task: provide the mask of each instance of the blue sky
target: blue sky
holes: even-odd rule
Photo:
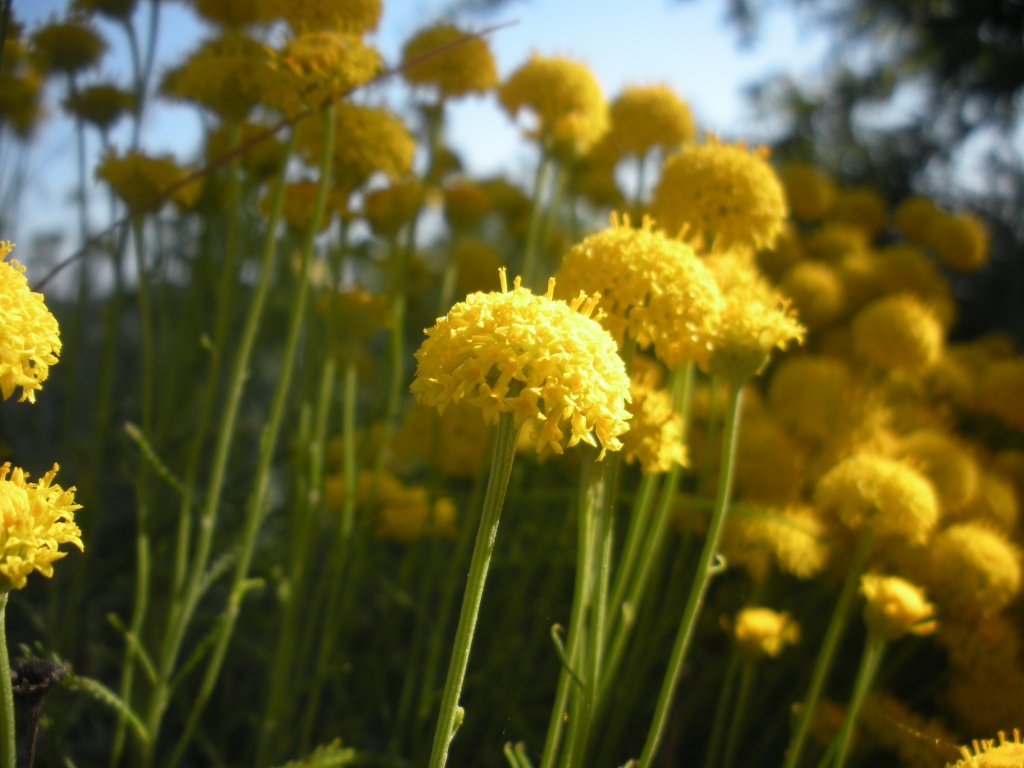
[[[667,83],[688,101],[701,127],[734,138],[758,133],[740,93],[745,84],[771,74],[788,73],[797,77],[812,76],[827,51],[827,39],[819,32],[800,28],[792,12],[784,9],[767,12],[757,45],[740,50],[735,32],[724,20],[725,4],[719,0],[631,0],[520,0],[511,2],[494,18],[462,20],[465,26],[475,30],[494,23],[512,22],[489,38],[503,78],[534,53],[574,57],[590,66],[610,99],[625,85]],[[52,114],[30,156],[30,184],[24,196],[17,236],[27,243],[36,232],[58,229],[67,232],[60,250],[69,253],[75,246],[73,203],[69,195],[75,167],[75,143],[71,124],[59,115],[60,86],[51,87]],[[533,160],[529,149],[492,97],[465,100],[451,111],[448,137],[472,173],[501,172],[522,173]],[[150,113],[143,131],[143,149],[152,152],[172,152],[184,161],[192,158],[199,143],[201,124],[193,109],[165,106]],[[386,0],[381,26],[371,40],[390,63],[396,61],[404,41],[420,27],[437,19],[448,4],[442,0]],[[162,2],[158,71],[176,63],[208,33],[181,2]],[[65,7],[59,0],[14,0],[14,11],[31,28]],[[101,72],[126,79],[128,70],[122,46],[118,42],[106,56]],[[104,27],[111,39],[120,39],[117,29]],[[401,97],[404,91],[392,86],[386,94]],[[114,140],[127,141],[126,131]]]

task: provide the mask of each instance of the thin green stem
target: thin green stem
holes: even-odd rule
[[[818,703],[847,622],[863,569],[871,546],[872,532],[870,526],[861,529],[859,541],[839,597],[835,604],[828,628],[817,657],[809,686],[800,713],[799,721],[790,741],[783,768],[796,768],[803,750]]]
[[[8,602],[9,590],[2,590],[0,594],[0,768],[16,768],[16,742],[15,715],[10,664],[6,636],[6,610]]]
[[[539,239],[542,227],[544,189],[546,185],[549,168],[552,162],[546,154],[541,157],[536,174],[522,265],[521,269],[522,285],[532,289],[537,288],[534,284],[537,265],[537,255],[539,248]]]
[[[730,655],[723,681],[717,692],[716,710],[708,743],[704,764],[704,768],[715,768],[718,764],[719,757],[722,749],[722,740],[725,735],[728,712],[733,711],[733,720],[735,720],[735,710],[731,708],[736,680],[741,670],[741,658],[734,646]]]
[[[865,698],[871,688],[886,647],[886,640],[877,634],[869,631],[854,687],[854,691],[848,706],[845,719],[836,737],[836,751],[834,768],[844,768],[856,723]]]
[[[741,727],[747,706],[750,699],[750,694],[756,670],[756,663],[748,658],[743,663],[740,685],[726,741],[726,749],[721,768],[728,768],[732,765],[736,750],[740,742]]]
[[[720,534],[727,517],[735,454],[739,433],[739,420],[742,391],[740,383],[730,383],[721,457],[719,485],[714,508],[693,584],[678,632],[646,742],[639,761],[640,768],[649,768],[660,744],[690,643],[708,586],[715,572],[714,563]]]
[[[447,761],[450,744],[462,714],[459,702],[484,589],[505,495],[515,455],[518,432],[512,413],[503,413],[499,418],[491,471],[472,558],[446,681],[429,764],[429,768],[443,768]]]

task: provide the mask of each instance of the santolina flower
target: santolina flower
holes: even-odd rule
[[[68,554],[58,550],[59,544],[70,543],[84,551],[79,527],[74,523],[74,512],[82,506],[74,503],[74,487],[65,490],[52,482],[58,470],[57,464],[37,482],[29,483],[23,469],[15,468],[8,462],[0,466],[0,567],[0,589],[22,589],[30,572],[37,571],[48,578],[53,576],[52,563]]]
[[[682,418],[674,409],[671,397],[667,390],[657,388],[648,376],[642,374],[632,376],[631,385],[632,401],[628,407],[632,417],[631,424],[623,439],[625,457],[628,465],[638,461],[643,473],[668,472],[675,464],[683,465],[687,463],[686,448],[683,441],[684,428]]]
[[[941,323],[932,311],[911,294],[900,294],[879,299],[862,309],[852,321],[853,341],[857,353],[868,360],[885,368],[914,372],[928,368],[937,361],[941,353],[944,335]]]
[[[42,294],[30,290],[24,274],[24,268],[17,260],[3,261],[13,248],[13,243],[0,242],[0,361],[0,392],[6,401],[18,386],[22,388],[21,401],[35,402],[35,392],[48,377],[49,367],[57,363],[61,347],[57,321],[45,305]]]
[[[777,612],[769,608],[749,607],[741,610],[735,617],[733,635],[738,647],[745,657],[753,660],[778,657],[786,646],[794,644],[799,640],[800,632],[798,624],[788,612]]]
[[[792,162],[784,165],[780,173],[785,189],[789,207],[794,217],[803,221],[817,221],[825,215],[831,206],[836,196],[836,188],[834,182],[825,174],[808,163]]]
[[[627,86],[612,103],[610,109],[610,129],[602,143],[609,146],[616,160],[628,154],[642,159],[651,149],[657,147],[666,152],[672,151],[685,142],[692,141],[696,133],[696,127],[689,106],[667,85]]]
[[[1014,729],[1012,741],[1007,741],[1005,733],[1001,731],[998,734],[998,745],[992,740],[973,741],[973,755],[970,748],[963,746],[959,749],[963,758],[950,766],[950,768],[1010,768],[1021,765],[1024,761],[1024,744],[1020,739],[1020,733],[1018,729]]]
[[[871,632],[888,641],[896,640],[909,633],[920,635],[928,634],[935,631],[934,606],[926,601],[923,591],[915,585],[898,576],[885,576],[878,574],[866,574],[861,577],[860,590],[865,599],[864,620]]]
[[[201,190],[202,180],[197,179],[184,183],[190,173],[189,169],[178,166],[171,156],[150,157],[138,152],[130,151],[122,158],[111,151],[105,155],[95,172],[97,178],[105,180],[115,192],[136,215],[159,207],[168,196],[183,207],[190,207],[197,199]]]
[[[590,316],[600,297],[581,294],[569,303],[553,300],[554,279],[549,279],[547,294],[535,295],[515,280],[512,292],[507,289],[505,271],[500,270],[502,292],[473,293],[438,320],[415,355],[418,367],[411,390],[420,402],[443,411],[447,404],[465,401],[482,408],[485,421],[493,424],[501,413],[512,412],[517,427],[526,427],[539,452],[548,446],[557,453],[581,440],[595,446],[599,440],[602,454],[623,447],[618,437],[627,430],[629,381],[612,337]]]
[[[420,31],[407,41],[402,52],[402,76],[412,85],[436,86],[442,98],[458,97],[471,93],[484,93],[497,85],[497,72],[494,58],[485,39],[481,37],[472,37],[454,25],[440,24]]]

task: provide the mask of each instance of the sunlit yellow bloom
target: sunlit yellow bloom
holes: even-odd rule
[[[845,295],[844,286],[836,270],[827,264],[811,261],[807,261],[796,264],[782,278],[779,285],[779,290],[782,295],[792,300],[796,313],[803,324],[812,330],[820,329],[832,323],[842,314],[845,308]]]
[[[960,214],[936,214],[930,219],[928,233],[928,242],[944,264],[960,272],[969,272],[981,267],[989,258],[989,237],[987,229],[980,219],[969,213]]]
[[[1020,731],[1015,728],[1013,732],[1013,741],[1008,741],[1003,731],[998,732],[998,744],[993,739],[973,740],[973,754],[969,747],[963,746],[959,749],[963,757],[954,764],[949,764],[948,768],[1015,768],[1024,763],[1024,744],[1020,739]]]
[[[951,520],[975,520],[989,524],[1003,531],[1014,531],[1019,519],[1019,505],[1017,492],[1011,481],[993,472],[985,471],[981,473],[977,493],[957,514],[946,516]]]
[[[1021,554],[1017,547],[1003,534],[980,522],[966,522],[952,525],[935,536],[930,548],[935,566],[931,590],[939,600],[958,615],[970,616],[995,614],[1010,603],[1020,592],[1022,583]]]
[[[642,350],[652,346],[657,357],[671,368],[692,360],[705,364],[710,353],[710,340],[715,332],[722,307],[721,295],[714,277],[690,247],[653,229],[651,220],[645,219],[640,229],[631,228],[628,216],[621,221],[613,214],[610,227],[586,238],[565,255],[557,278],[570,294],[580,291],[601,293],[602,323],[621,345],[628,335]]]
[[[912,196],[903,200],[896,208],[893,214],[893,226],[909,240],[918,245],[922,245],[927,243],[932,218],[937,212],[934,204],[929,198],[921,196]]]
[[[464,400],[481,408],[486,422],[494,423],[500,413],[513,412],[516,426],[527,428],[539,452],[549,446],[556,454],[582,440],[605,451],[621,449],[620,435],[627,430],[629,382],[613,338],[590,316],[600,298],[581,295],[569,303],[553,300],[554,279],[550,280],[546,295],[534,295],[516,280],[512,291],[508,291],[502,270],[502,292],[475,293],[458,303],[427,332],[427,338],[417,352],[418,369],[411,389],[421,403],[443,410],[447,404]]]
[[[82,506],[74,503],[74,486],[66,490],[52,482],[58,470],[56,463],[38,482],[27,482],[27,474],[7,462],[0,467],[0,513],[3,525],[0,531],[0,573],[4,589],[20,589],[24,587],[29,574],[36,571],[48,578],[53,576],[52,563],[68,554],[58,549],[60,544],[70,543],[82,550],[81,531],[74,521],[74,512]]]
[[[790,358],[780,363],[774,370],[769,384],[768,395],[775,417],[797,436],[814,441],[824,441],[833,429],[832,420],[835,414],[843,413],[856,397],[851,373],[847,365],[839,359],[823,357],[800,356]]]
[[[795,644],[801,638],[799,625],[788,612],[777,612],[769,608],[757,607],[749,607],[741,610],[736,616],[733,623],[733,635],[738,648],[746,658],[754,660],[766,658],[777,658],[786,646]]]
[[[421,182],[414,177],[365,194],[363,204],[363,214],[377,235],[389,238],[395,237],[403,225],[410,223],[424,201],[425,191]]]
[[[295,33],[324,30],[361,34],[374,30],[377,26],[381,13],[381,0],[288,0],[287,2],[277,3],[275,9],[278,15],[283,17]]]
[[[75,74],[98,64],[107,47],[102,37],[89,25],[79,21],[72,20],[63,22],[51,22],[37,29],[31,36],[31,44],[33,52],[44,71]]]
[[[884,228],[886,221],[886,206],[884,200],[877,191],[869,187],[858,187],[839,191],[829,212],[829,218],[856,227],[864,231],[870,241]]]
[[[864,620],[871,632],[887,641],[897,640],[907,634],[925,635],[934,632],[936,627],[934,606],[926,601],[923,589],[898,576],[886,576],[871,573],[861,576],[860,591],[865,599]]]
[[[562,57],[543,57],[533,54],[529,60],[513,73],[499,86],[498,95],[500,103],[513,119],[524,107],[534,113],[538,125],[529,134],[539,140],[548,152],[573,157],[583,154],[601,138],[608,126],[607,105],[596,80],[588,68],[583,64]]]
[[[836,197],[836,188],[834,182],[824,173],[808,163],[798,162],[790,162],[782,166],[780,174],[785,190],[790,210],[795,218],[808,222],[820,220],[829,211]]]
[[[743,246],[755,249],[770,247],[781,232],[787,212],[782,185],[761,150],[749,151],[744,146],[724,144],[712,139],[703,144],[688,144],[665,161],[661,177],[653,193],[651,212],[661,225],[671,232],[682,232],[684,237],[708,248],[721,249]]]
[[[727,520],[723,534],[721,548],[729,563],[747,569],[754,581],[763,582],[771,575],[772,566],[799,579],[810,579],[823,571],[829,559],[826,528],[812,508],[801,505],[760,510],[734,511]]]
[[[943,329],[936,316],[915,297],[909,294],[901,294],[876,300],[861,310],[852,321],[853,338],[856,351],[866,359],[885,368],[913,372],[928,368],[936,362],[940,356],[944,337]]]
[[[116,193],[135,214],[158,208],[169,198],[185,208],[192,206],[198,198],[202,185],[201,178],[184,183],[185,179],[191,175],[191,171],[178,165],[171,156],[151,157],[132,151],[121,157],[109,151],[96,170],[96,177],[109,183]]]
[[[0,242],[0,327],[4,328],[0,341],[0,392],[6,401],[19,386],[22,390],[20,401],[35,402],[35,392],[48,377],[50,366],[57,363],[61,348],[57,321],[45,305],[42,294],[30,290],[22,265],[14,259],[5,260],[14,245],[9,242]]]
[[[627,86],[610,105],[610,129],[604,140],[612,150],[616,159],[629,154],[642,159],[650,150],[657,148],[666,153],[691,140],[696,136],[696,126],[688,105],[667,85]]]
[[[850,251],[840,257],[835,266],[836,272],[843,286],[843,293],[846,298],[847,310],[853,312],[880,296],[884,291],[884,278],[881,260],[876,253],[868,251]]]
[[[631,376],[631,390],[632,402],[626,406],[632,417],[628,431],[622,436],[623,450],[627,464],[639,462],[642,473],[666,473],[675,465],[685,465],[687,461],[686,448],[683,441],[683,420],[675,409],[669,391],[655,387],[643,374]]]
[[[242,33],[227,31],[218,37],[203,43],[187,57],[184,63],[166,73],[161,89],[166,95],[194,102],[227,120],[242,121],[260,101],[269,81],[270,52],[264,45]]]
[[[381,59],[377,51],[367,45],[356,34],[328,31],[314,31],[303,33],[289,41],[271,57],[271,69],[275,76],[269,77],[261,99],[262,103],[293,118],[307,109],[316,111],[348,94],[354,88],[367,82],[381,71]]]
[[[495,61],[486,40],[481,37],[469,37],[467,33],[452,24],[441,24],[420,31],[407,41],[402,50],[401,74],[409,83],[416,85],[435,86],[442,98],[458,97],[471,93],[483,93],[495,87],[498,79]]]
[[[65,109],[104,132],[109,130],[121,117],[135,110],[135,95],[112,85],[101,84],[88,87],[70,94],[64,103]]]
[[[978,491],[980,483],[980,474],[976,462],[967,450],[954,438],[936,430],[928,429],[917,431],[900,440],[895,453],[902,458],[909,458],[932,481],[945,514],[962,507],[974,498]]]
[[[936,524],[939,514],[938,499],[930,482],[922,475],[906,464],[871,453],[862,452],[840,462],[818,481],[815,491],[815,501],[822,510],[830,512],[847,528],[856,530],[869,525],[879,537],[896,536],[913,543],[924,543]]]

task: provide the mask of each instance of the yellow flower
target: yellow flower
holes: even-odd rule
[[[782,278],[779,285],[779,292],[793,301],[794,308],[802,323],[812,330],[820,329],[832,323],[842,314],[845,308],[845,296],[844,285],[836,270],[826,264],[813,261],[806,261],[794,265]]]
[[[782,231],[787,212],[784,193],[780,181],[760,150],[748,151],[744,146],[723,144],[714,139],[705,143],[687,145],[666,160],[661,177],[653,193],[651,213],[669,231],[681,231],[684,237],[708,248],[726,250],[739,245],[755,249],[770,247]]]
[[[616,160],[627,154],[643,159],[652,148],[657,148],[666,153],[693,139],[696,133],[696,126],[688,105],[667,85],[627,86],[610,106],[610,129],[604,141],[611,149]]]
[[[850,404],[857,398],[851,373],[847,365],[840,360],[826,357],[800,356],[787,359],[774,368],[768,390],[768,397],[773,413],[785,427],[800,438],[814,442],[823,442],[832,434],[834,415],[846,412]]]
[[[276,4],[276,12],[298,33],[314,30],[326,30],[360,34],[372,31],[377,27],[381,13],[381,0],[289,0],[285,2]]]
[[[733,623],[733,635],[738,647],[745,657],[752,660],[767,658],[777,658],[785,647],[797,643],[800,636],[799,625],[788,612],[777,612],[769,608],[757,607],[749,607],[741,610],[736,616]]]
[[[935,206],[929,198],[922,196],[912,196],[903,200],[896,208],[893,214],[893,226],[913,243],[922,245],[927,243],[931,220],[937,212]]]
[[[681,416],[674,409],[671,397],[667,390],[658,388],[648,381],[648,377],[641,374],[632,376],[631,391],[632,401],[627,407],[632,417],[629,429],[622,438],[627,465],[638,462],[644,474],[668,472],[675,465],[687,465],[686,448],[683,441],[683,424]]]
[[[412,221],[423,202],[425,193],[422,183],[417,178],[411,178],[365,194],[363,203],[364,215],[376,234],[389,238],[395,237],[402,226]]]
[[[754,580],[762,583],[768,578],[772,566],[799,579],[813,578],[824,570],[829,558],[826,529],[814,509],[802,506],[791,506],[780,508],[768,508],[764,510],[734,511],[727,520],[723,534],[721,548],[729,563],[746,568]]]
[[[868,187],[858,187],[839,191],[829,213],[831,219],[861,229],[869,240],[873,239],[886,224],[886,207],[885,202],[876,190]]]
[[[867,235],[860,229],[846,224],[834,222],[826,222],[806,234],[803,239],[804,246],[811,256],[822,261],[834,262],[850,252],[863,252],[868,248],[869,242]]]
[[[28,483],[26,473],[7,462],[0,466],[0,513],[3,525],[0,535],[0,573],[6,583],[1,588],[23,589],[30,573],[36,571],[48,578],[53,576],[52,563],[68,554],[58,550],[59,544],[70,543],[84,551],[79,527],[74,523],[74,512],[82,506],[74,503],[74,487],[65,490],[52,482],[58,470],[57,464],[37,482]]]
[[[859,355],[884,368],[912,372],[918,372],[935,364],[941,355],[944,334],[940,322],[932,312],[911,294],[901,294],[876,300],[858,312],[852,322],[854,347]]]
[[[391,539],[404,543],[409,543],[425,536],[443,536],[450,537],[455,535],[456,508],[449,498],[436,499],[431,505],[426,487],[403,487],[399,492],[378,495],[379,504],[376,514],[377,523],[375,533],[376,538]]]
[[[928,230],[928,242],[943,263],[959,272],[969,272],[981,267],[989,258],[989,235],[984,223],[970,212],[961,214],[936,214],[931,217]]]
[[[108,152],[96,170],[96,177],[105,180],[132,211],[136,214],[156,209],[169,197],[183,207],[190,207],[198,198],[202,185],[201,178],[182,184],[191,173],[189,169],[178,166],[171,156],[151,157],[131,150],[126,156],[120,158],[113,152]]]
[[[939,512],[938,499],[930,482],[922,475],[906,464],[868,452],[861,452],[837,464],[818,481],[814,496],[816,504],[824,511],[831,512],[846,527],[855,531],[869,525],[879,537],[895,536],[912,543],[923,544],[937,523]]]
[[[240,125],[240,146],[245,148],[240,158],[242,166],[253,181],[262,182],[279,172],[284,161],[284,146],[272,135],[267,135],[269,126],[246,122]],[[228,133],[225,125],[208,132],[205,154],[207,165],[220,160],[229,152]]]
[[[198,14],[205,20],[215,24],[230,28],[239,28],[255,24],[267,23],[274,19],[276,10],[274,0],[192,0],[192,4]]]
[[[1007,741],[1004,731],[998,731],[998,745],[992,740],[973,741],[973,755],[970,748],[963,746],[959,749],[963,758],[954,764],[948,764],[946,768],[1017,768],[1024,763],[1024,744],[1020,739],[1020,731],[1015,728],[1013,732],[1013,741]]]
[[[307,179],[289,183],[286,186],[282,209],[282,216],[287,225],[300,233],[305,233],[308,228],[317,191],[318,183]],[[330,224],[332,209],[329,200],[332,190],[328,189],[328,197],[317,226],[317,232],[322,232]],[[272,197],[272,192],[268,191],[267,195],[260,200],[260,208],[265,214],[269,213]]]
[[[734,481],[738,498],[769,504],[786,504],[799,498],[804,482],[804,469],[805,458],[800,447],[782,428],[770,412],[743,416],[742,437],[737,446],[734,467]]]
[[[61,346],[57,321],[45,305],[42,294],[30,290],[24,274],[24,267],[14,259],[4,260],[13,248],[13,243],[0,242],[0,327],[4,328],[0,341],[0,392],[6,401],[18,386],[22,388],[21,401],[35,402],[35,392],[48,377],[50,365],[57,364]]]
[[[112,85],[101,84],[88,87],[71,93],[64,102],[65,109],[104,132],[108,131],[121,117],[135,109],[135,98],[134,94]]]
[[[306,109],[316,111],[348,94],[354,88],[367,82],[380,72],[381,66],[380,55],[353,33],[329,31],[312,31],[301,34],[286,43],[281,50],[274,53],[271,60],[271,73],[261,97],[262,103],[294,118]]]
[[[1013,531],[1017,526],[1019,515],[1018,493],[1011,481],[998,474],[986,471],[980,474],[977,492],[963,508],[955,510],[956,514],[947,516],[951,521],[972,520],[981,521],[992,525],[1003,531]]]
[[[555,57],[542,57],[535,54],[498,87],[499,102],[514,120],[520,109],[528,108],[535,114],[537,126],[529,135],[539,140],[546,150],[560,156],[575,157],[584,153],[599,140],[606,131],[608,122],[607,105],[595,78],[585,65],[565,58]]]
[[[930,549],[934,565],[930,592],[955,614],[966,616],[985,616],[995,614],[1012,601],[1020,593],[1022,582],[1021,552],[1006,536],[982,523],[975,522],[953,524],[935,536]]]
[[[36,72],[31,71],[15,76],[5,73],[0,73],[0,124],[10,127],[18,138],[24,141],[30,139],[34,130],[44,115],[42,103],[42,77]]]
[[[885,576],[878,574],[865,574],[861,577],[860,590],[865,599],[864,620],[870,631],[886,641],[896,640],[910,633],[920,635],[929,634],[935,631],[934,606],[926,601],[923,590],[905,579],[895,576]]]
[[[316,307],[326,323],[333,327],[335,336],[341,343],[357,345],[365,343],[374,335],[388,325],[388,303],[385,296],[372,294],[356,286],[343,292],[325,291],[317,300]]]
[[[444,188],[444,213],[445,219],[451,229],[456,232],[468,232],[476,229],[482,219],[491,210],[491,199],[486,189],[479,184],[469,179],[458,179],[446,184]]]
[[[612,337],[590,316],[600,298],[581,295],[569,303],[553,300],[554,279],[550,280],[545,295],[534,295],[516,279],[510,292],[501,270],[502,292],[475,293],[456,305],[430,329],[416,356],[419,365],[411,389],[420,403],[443,410],[450,403],[465,401],[482,408],[486,423],[496,422],[499,413],[512,412],[516,426],[527,428],[539,452],[549,446],[556,454],[581,441],[601,446],[601,453],[622,448],[619,436],[627,430],[629,382]]]
[[[624,343],[627,334],[643,350],[653,345],[655,355],[672,369],[691,359],[704,365],[710,353],[710,342],[720,315],[722,301],[716,280],[690,247],[653,229],[651,221],[645,218],[640,229],[632,229],[627,216],[621,221],[613,214],[609,228],[586,238],[566,254],[556,279],[572,294],[581,291],[601,294],[602,323],[619,343]]]
[[[887,293],[911,293],[930,307],[945,328],[950,328],[955,317],[956,307],[948,282],[932,259],[927,256],[921,248],[912,245],[898,243],[878,250],[882,283]]]
[[[96,65],[107,48],[105,41],[92,27],[85,23],[75,20],[63,22],[51,22],[37,29],[31,37],[31,46],[44,71],[74,74]]]
[[[820,220],[829,210],[836,196],[836,186],[827,175],[808,163],[798,162],[789,162],[782,167],[780,173],[785,189],[790,210],[795,218],[808,222]]]
[[[479,409],[464,401],[446,408],[443,414],[438,414],[434,409],[416,404],[407,411],[401,427],[393,441],[393,453],[399,461],[411,462],[420,461],[437,467],[448,477],[476,477],[486,456],[485,446],[488,440],[489,428],[484,422]]]
[[[470,93],[484,93],[497,85],[497,71],[495,61],[486,40],[481,37],[468,37],[468,33],[451,24],[442,24],[419,31],[403,46],[401,70],[402,76],[412,85],[436,86],[442,98],[460,97]]]
[[[964,447],[954,438],[936,430],[926,429],[912,433],[900,441],[896,449],[896,457],[911,459],[932,482],[945,514],[961,508],[973,499],[979,490],[980,475],[976,462]]]

